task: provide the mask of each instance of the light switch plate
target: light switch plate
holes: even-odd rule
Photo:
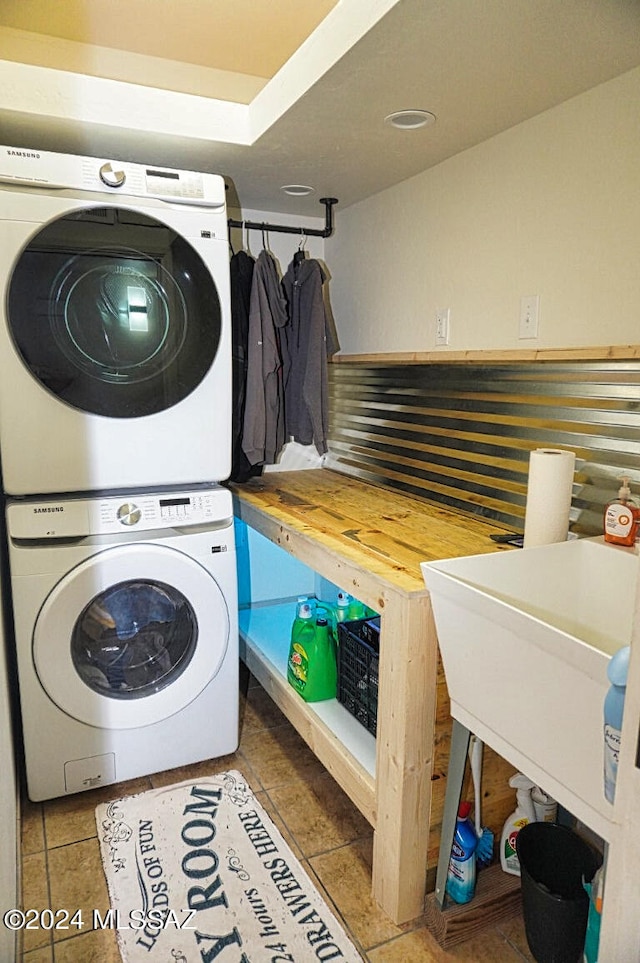
[[[539,317],[539,294],[521,297],[520,311],[519,332],[519,339],[535,339],[538,337]]]
[[[449,307],[444,309],[438,309],[436,313],[436,327],[435,342],[436,346],[441,345],[448,345],[450,336],[450,311]]]

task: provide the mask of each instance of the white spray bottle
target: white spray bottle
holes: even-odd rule
[[[536,785],[521,773],[517,773],[509,781],[509,785],[517,790],[517,797],[516,809],[505,822],[501,838],[500,852],[501,866],[504,871],[513,875],[520,876],[520,865],[516,850],[516,838],[521,828],[528,823],[537,821],[531,794]]]

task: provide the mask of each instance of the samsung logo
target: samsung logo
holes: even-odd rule
[[[36,152],[11,149],[7,149],[7,154],[11,156],[16,156],[26,158],[40,159],[40,154]]]
[[[33,509],[33,513],[59,513],[64,512],[64,506],[53,506],[51,507],[37,507]]]

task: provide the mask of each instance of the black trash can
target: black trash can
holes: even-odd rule
[[[584,840],[568,827],[546,822],[527,823],[519,832],[516,841],[516,849],[520,863],[522,900],[525,930],[529,948],[537,963],[578,963],[582,960],[589,905],[589,898],[582,884],[583,876],[587,883],[591,880],[600,862],[599,858]]]

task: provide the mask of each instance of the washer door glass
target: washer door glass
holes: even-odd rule
[[[66,714],[86,724],[105,729],[133,728],[162,721],[186,707],[206,688],[220,670],[229,646],[230,619],[224,594],[214,576],[196,560],[173,547],[139,544],[108,547],[71,569],[55,586],[41,606],[33,632],[33,657],[38,680],[53,702]]]
[[[189,664],[196,648],[198,633],[197,619],[192,606],[182,593],[167,584],[141,580],[130,580],[116,585],[97,595],[84,609],[77,620],[71,639],[71,655],[74,666],[82,680],[94,691],[116,699],[136,699],[160,690],[177,679]]]
[[[74,408],[109,417],[133,418],[157,413],[183,400],[199,385],[211,367],[221,339],[221,307],[214,281],[202,258],[187,241],[164,223],[135,211],[119,208],[94,208],[72,213],[52,222],[34,236],[19,257],[10,282],[8,302],[9,328],[18,352],[34,377],[51,393]]]

